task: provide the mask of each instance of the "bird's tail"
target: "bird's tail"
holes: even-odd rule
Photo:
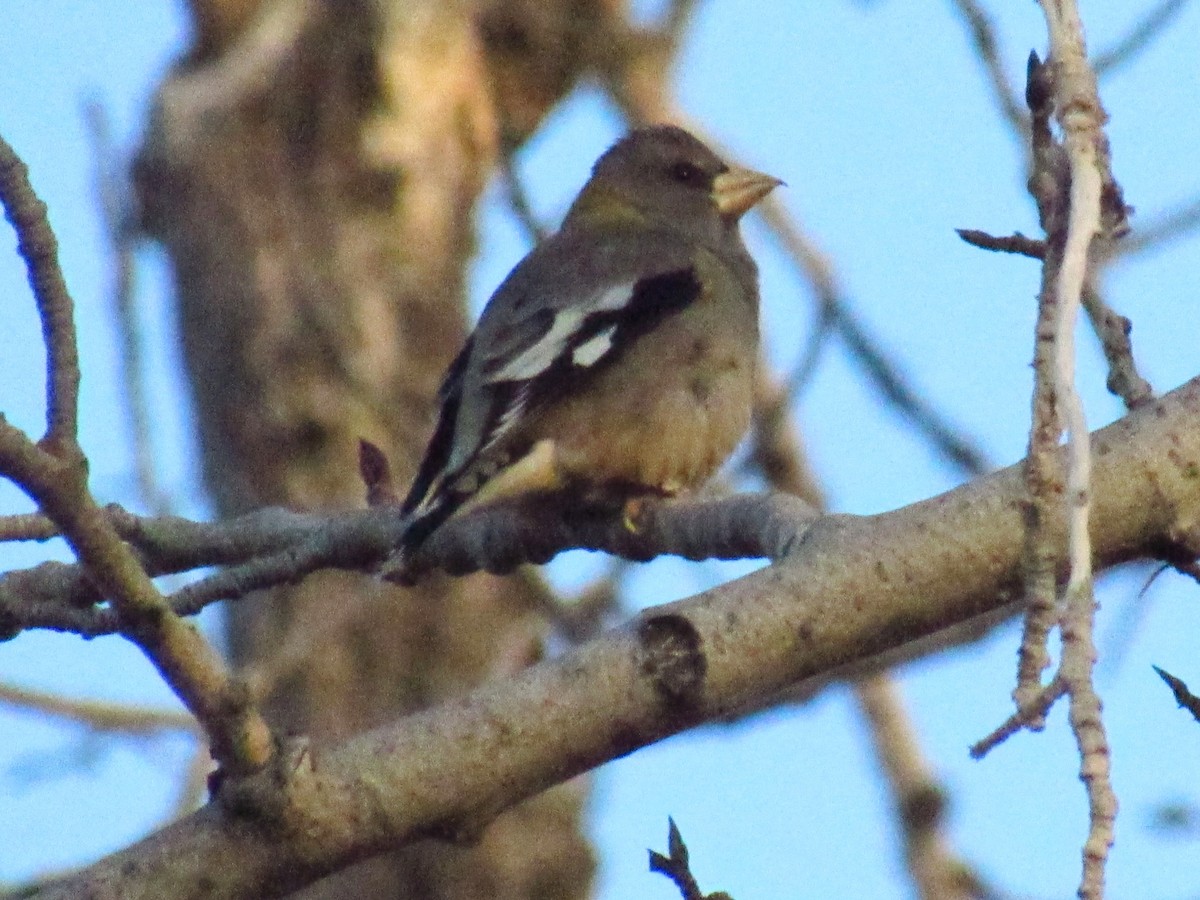
[[[429,536],[450,518],[460,507],[464,498],[452,494],[442,493],[434,498],[432,503],[420,505],[412,512],[409,520],[403,530],[400,542],[400,549],[409,558],[416,554]]]

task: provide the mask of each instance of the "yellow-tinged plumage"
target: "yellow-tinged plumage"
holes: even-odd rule
[[[410,551],[447,518],[469,508],[526,492],[618,492],[620,496],[676,493],[704,482],[732,452],[749,425],[758,345],[758,273],[737,231],[740,217],[780,182],[774,178],[726,164],[683,129],[661,126],[634,132],[601,157],[558,233],[540,244],[517,266],[491,298],[475,331],[446,376],[438,425],[404,508],[411,519],[404,543]]]
[[[568,479],[640,485],[669,495],[705,482],[736,447],[749,426],[757,354],[758,336],[757,311],[749,298],[738,301],[740,315],[730,315],[729,291],[702,291],[698,299],[631,346],[621,362],[597,373],[588,390],[568,397],[531,420],[529,430],[555,443],[558,467]],[[698,252],[702,280],[721,281],[731,276],[707,250]]]

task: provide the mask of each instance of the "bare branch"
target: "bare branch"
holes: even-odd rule
[[[0,202],[18,237],[18,251],[25,263],[29,282],[39,312],[47,355],[46,393],[47,413],[46,433],[43,442],[49,452],[68,451],[77,445],[78,399],[80,374],[73,317],[73,303],[59,267],[57,240],[49,225],[45,205],[35,194],[28,180],[28,170],[10,145],[0,136]]]
[[[501,175],[510,208],[518,222],[522,225],[530,244],[541,242],[547,235],[547,230],[538,220],[532,208],[528,194],[516,168],[515,154],[517,147],[512,140],[503,140],[499,157]]]
[[[1005,69],[996,29],[990,15],[977,0],[952,0],[953,4],[971,33],[979,63],[983,68],[992,91],[995,105],[1003,120],[1007,123],[1014,138],[1024,147],[1028,140],[1029,122],[1024,109]]]
[[[194,717],[184,712],[100,701],[86,700],[0,683],[0,703],[6,704],[78,723],[96,731],[117,732],[141,736],[151,735],[164,731],[182,731],[199,735],[199,728]]]
[[[682,900],[715,900],[719,897],[732,900],[723,892],[706,895],[701,891],[695,878],[690,871],[689,852],[674,821],[669,819],[668,851],[669,855],[664,855],[652,850],[648,851],[650,871],[662,874],[672,881],[680,893]]]
[[[692,560],[710,559],[781,558],[795,545],[818,514],[801,499],[784,495],[742,494],[720,499],[695,498],[643,504],[632,529],[619,511],[585,508],[571,498],[521,500],[493,504],[446,523],[431,535],[416,557],[399,559],[383,567],[384,578],[408,584],[434,565],[452,574],[464,574],[482,569],[502,574],[525,562],[544,563],[566,548],[601,550],[640,562],[668,552]]]
[[[784,688],[896,649],[912,639],[1009,605],[1020,579],[1021,471],[1009,468],[902,511],[871,517],[826,516],[811,528],[784,561],[688,600],[652,608],[626,627],[607,632],[593,642],[437,707],[336,745],[296,745],[265,772],[225,781],[215,804],[47,889],[44,897],[228,897],[254,890],[281,893],[379,849],[430,837],[474,833],[502,809],[588,768],[679,731],[780,694]],[[1139,554],[1173,529],[1200,510],[1200,428],[1200,378],[1095,434],[1095,548],[1098,567],[1109,566]]]
[[[1085,285],[1082,302],[1094,330],[1099,337],[1108,366],[1107,389],[1123,400],[1127,409],[1133,409],[1153,398],[1153,388],[1139,373],[1134,359],[1130,334],[1133,326],[1129,319],[1118,314],[1108,306],[1094,284]]]
[[[218,654],[195,629],[174,614],[131,549],[120,537],[87,488],[86,464],[81,457],[62,459],[37,448],[19,431],[0,420],[0,471],[29,493],[58,528],[80,561],[82,569],[78,574],[114,605],[120,631],[143,650],[170,686],[204,726],[219,761],[236,771],[260,766],[270,756],[272,745],[269,730],[226,669]],[[28,624],[22,615],[30,605],[36,613],[39,600],[18,589],[11,592],[18,606],[6,609],[4,633]],[[57,611],[69,619],[73,610],[59,606]]]
[[[640,560],[671,552],[694,559],[780,557],[817,515],[805,502],[785,496],[742,495],[723,499],[701,498],[645,505],[639,517],[637,532],[630,531],[619,511],[560,506],[536,500],[487,507],[450,521],[432,535],[411,570],[391,573],[397,578],[414,577],[434,567],[457,573],[480,570],[507,571],[524,562],[546,560],[566,548],[589,547]],[[370,572],[380,566],[399,543],[404,524],[395,508],[376,508],[323,517],[267,508],[224,523],[196,523],[175,517],[141,518],[111,507],[106,515],[152,574],[178,573],[220,564],[233,566],[177,591],[169,600],[175,615],[190,615],[219,600],[240,598],[250,591],[298,581],[315,570],[333,568]],[[0,576],[0,618],[27,627],[57,627],[92,636],[121,630],[121,617],[110,610],[87,608],[110,597],[92,587],[83,568],[48,562],[34,569]]]
[[[1112,241],[1127,230],[1125,203],[1111,173],[1108,142],[1103,130],[1106,117],[1098,95],[1095,72],[1088,65],[1081,21],[1074,0],[1041,0],[1050,38],[1054,99],[1070,176],[1060,193],[1069,195],[1068,207],[1053,219],[1058,228],[1047,228],[1050,247],[1043,269],[1043,290],[1038,305],[1051,307],[1052,332],[1037,337],[1052,342],[1052,365],[1034,375],[1047,386],[1037,389],[1048,393],[1048,404],[1056,407],[1067,432],[1066,494],[1068,573],[1064,592],[1065,606],[1060,623],[1063,645],[1059,674],[1069,696],[1069,718],[1081,758],[1081,772],[1089,802],[1089,833],[1084,845],[1080,897],[1100,899],[1104,893],[1105,866],[1111,845],[1117,804],[1110,777],[1109,747],[1093,678],[1095,658],[1091,521],[1093,501],[1092,469],[1093,459],[1083,406],[1075,385],[1074,324],[1097,257],[1103,258]],[[1058,439],[1058,421],[1051,427],[1035,422],[1032,433]],[[1051,496],[1033,502],[1049,504]]]
[[[57,266],[56,243],[45,216],[45,209],[28,184],[24,165],[0,138],[0,198],[15,229],[42,321],[48,361],[48,420],[46,436],[37,444],[0,417],[0,471],[36,501],[41,512],[57,526],[99,593],[113,602],[124,635],[140,647],[170,686],[203,725],[219,761],[233,771],[248,771],[265,763],[273,749],[270,731],[239,687],[230,677],[219,655],[192,626],[175,616],[128,545],[121,539],[106,513],[98,507],[88,485],[88,463],[77,441],[78,363],[72,304]],[[3,633],[21,628],[21,619],[8,617]]]
[[[1019,232],[1007,237],[994,236],[976,229],[956,229],[956,233],[967,243],[982,249],[1024,256],[1040,260],[1045,259],[1045,241],[1029,238]]]
[[[45,516],[39,513],[29,513],[0,516],[0,541],[44,541],[60,535],[56,525]]]
[[[874,675],[855,683],[855,694],[866,721],[875,746],[875,754],[885,772],[903,839],[906,864],[922,900],[950,900],[985,896],[979,876],[955,856],[945,832],[946,796],[925,759],[898,688],[888,675]]]
[[[1139,218],[1141,225],[1117,245],[1116,249],[1119,255],[1123,259],[1156,250],[1168,243],[1189,236],[1200,224],[1200,198],[1195,198],[1174,209],[1160,215],[1157,219],[1148,222]]]
[[[1200,698],[1191,692],[1184,681],[1174,676],[1155,665],[1154,670],[1170,688],[1174,697],[1180,708],[1187,709],[1195,719],[1200,723]]]
[[[1037,204],[1041,222],[1051,240],[1047,242],[1035,330],[1033,418],[1029,440],[1025,476],[1029,499],[1025,550],[1024,581],[1027,606],[1019,652],[1017,683],[1012,696],[1018,710],[1038,710],[1043,692],[1041,676],[1050,663],[1047,641],[1059,618],[1056,572],[1061,552],[1049,527],[1056,517],[1065,478],[1058,445],[1062,429],[1060,409],[1055,398],[1055,343],[1058,338],[1056,275],[1065,230],[1066,186],[1070,181],[1062,150],[1052,132],[1054,93],[1053,70],[1032,52],[1029,59],[1026,98],[1031,114],[1031,171],[1028,187]],[[1045,726],[1041,714],[1022,718],[1027,727],[1036,730]]]
[[[1130,30],[1128,34],[1117,42],[1114,46],[1095,55],[1092,61],[1092,67],[1097,75],[1102,77],[1127,64],[1148,47],[1175,21],[1190,0],[1163,0],[1144,15]]]
[[[1056,679],[1032,695],[1028,703],[1018,708],[1004,723],[971,747],[970,753],[973,758],[980,759],[1001,743],[1021,730],[1039,730],[1044,727],[1045,718],[1051,708],[1066,692],[1067,688],[1061,679]]]
[[[112,272],[110,300],[119,338],[118,365],[132,442],[134,469],[139,498],[149,512],[163,516],[171,511],[169,501],[159,485],[154,463],[155,458],[150,420],[145,367],[135,305],[134,254],[136,239],[133,216],[130,210],[130,189],[126,179],[122,177],[122,168],[102,105],[93,100],[84,105],[84,117],[91,140],[94,165],[93,182],[109,247]]]
[[[820,314],[829,316],[848,349],[857,360],[871,383],[951,465],[966,473],[977,474],[988,470],[990,465],[972,440],[963,436],[961,429],[954,427],[910,386],[907,378],[861,323],[842,293],[831,267],[811,240],[785,211],[782,205],[769,197],[758,206],[762,215],[790,258],[812,287],[818,300]]]

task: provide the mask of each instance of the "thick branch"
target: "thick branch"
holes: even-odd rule
[[[722,716],[806,679],[849,667],[882,652],[1009,604],[1019,586],[1023,527],[1021,469],[1012,467],[953,491],[892,513],[869,517],[829,516],[819,520],[783,561],[704,594],[650,610],[631,623],[568,654],[337,746],[292,748],[273,770],[229,785],[219,802],[45,890],[44,897],[234,897],[278,895],[374,851],[427,837],[472,834],[500,810],[549,786],[656,740]],[[1200,378],[1092,436],[1095,453],[1093,539],[1098,569],[1156,553],[1163,545],[1179,543],[1200,507],[1200,386]]]

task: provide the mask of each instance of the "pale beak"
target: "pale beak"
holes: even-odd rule
[[[720,214],[729,221],[736,221],[776,187],[785,184],[780,179],[752,170],[732,165],[728,170],[714,178],[712,196]]]

